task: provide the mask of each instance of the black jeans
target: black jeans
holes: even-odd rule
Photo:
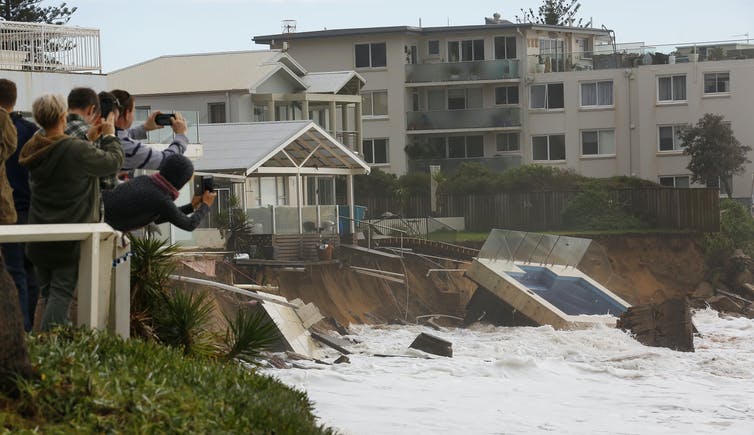
[[[31,330],[34,322],[34,315],[39,295],[39,289],[33,265],[25,255],[25,243],[5,243],[0,246],[2,249],[2,255],[7,270],[12,277],[17,287],[21,311],[23,315],[24,328],[27,332]],[[18,212],[18,217],[17,224],[26,224],[28,221],[28,211]]]

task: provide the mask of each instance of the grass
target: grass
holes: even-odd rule
[[[124,340],[108,334],[76,329],[61,329],[48,334],[32,335],[27,339],[32,363],[40,377],[35,380],[19,380],[20,397],[13,399],[0,395],[0,431],[56,433],[245,433],[308,434],[333,433],[330,429],[317,425],[312,412],[312,406],[304,392],[292,390],[273,378],[261,375],[236,363],[225,363],[210,359],[186,357],[178,350],[139,340]]]

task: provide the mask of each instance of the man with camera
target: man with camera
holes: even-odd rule
[[[121,109],[115,123],[116,131],[125,155],[125,161],[122,169],[128,171],[135,169],[159,169],[165,158],[171,155],[181,155],[186,151],[188,143],[186,121],[180,113],[170,114],[164,114],[154,111],[143,125],[132,128],[134,119],[135,99],[125,90],[114,90],[110,93],[115,96]],[[172,127],[174,134],[174,138],[172,142],[165,150],[159,151],[134,139],[138,137],[146,137],[146,132],[168,125]]]

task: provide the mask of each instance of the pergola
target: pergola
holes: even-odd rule
[[[203,151],[203,156],[195,162],[196,171],[242,174],[247,177],[262,176],[290,176],[295,178],[299,234],[303,233],[303,221],[302,208],[304,201],[302,177],[314,175],[345,175],[347,179],[347,204],[349,208],[350,228],[352,235],[355,231],[354,207],[353,176],[359,174],[369,174],[370,168],[358,155],[338,141],[314,122],[305,121],[265,122],[226,124],[209,124],[201,126]]]

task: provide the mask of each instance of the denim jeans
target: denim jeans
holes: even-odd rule
[[[78,275],[78,262],[75,262],[73,265],[51,269],[37,266],[36,269],[41,295],[44,301],[44,310],[41,321],[41,328],[43,331],[48,330],[55,324],[65,325],[71,323],[68,315],[71,302],[76,288]]]
[[[33,265],[25,255],[25,243],[7,243],[1,245],[2,250],[2,254],[7,270],[12,277],[17,287],[21,311],[23,315],[24,328],[27,332],[32,329],[39,291]],[[28,219],[28,211],[18,212],[18,217],[17,224],[26,224]]]

